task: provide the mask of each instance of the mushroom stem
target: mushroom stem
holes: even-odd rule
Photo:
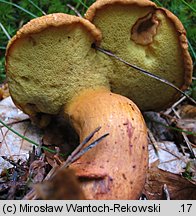
[[[111,93],[109,90],[103,89],[98,90],[88,90],[75,97],[65,110],[65,113],[68,114],[74,127],[78,133],[81,141],[97,127],[101,125],[101,129],[94,135],[93,139],[95,140],[105,133],[109,133],[109,136],[96,146],[85,154],[70,166],[75,170],[76,174],[80,179],[82,178],[81,184],[85,192],[86,199],[137,199],[141,193],[145,180],[148,159],[147,144],[147,133],[146,126],[141,113],[135,104],[130,100],[123,96]]]

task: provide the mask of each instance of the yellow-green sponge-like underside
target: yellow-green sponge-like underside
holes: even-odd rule
[[[86,16],[93,24],[101,30],[102,34],[102,40],[100,46],[107,50],[111,50],[115,54],[126,61],[132,64],[140,67],[154,74],[167,80],[178,87],[184,90],[191,83],[192,62],[187,49],[186,34],[181,22],[172,13],[165,9],[156,7],[154,3],[144,0],[139,1],[131,0],[107,0],[103,1],[98,1],[88,9]],[[119,92],[125,96],[131,98],[141,109],[146,110],[163,109],[169,105],[177,99],[177,92],[170,87],[152,78],[146,76],[114,59],[110,59],[113,61],[113,69],[112,74],[108,74],[111,81],[111,90],[114,92]]]
[[[102,62],[94,49],[91,48],[91,44],[95,42],[97,38],[99,40],[100,34],[90,22],[81,22],[81,18],[76,17],[72,18],[71,16],[63,14],[55,14],[53,19],[47,21],[47,25],[39,31],[29,29],[30,33],[21,29],[18,35],[13,40],[9,46],[7,53],[7,73],[9,84],[11,94],[16,104],[29,114],[33,114],[37,112],[42,112],[50,114],[57,114],[63,106],[71,100],[73,96],[77,95],[83,90],[87,88],[94,88],[102,86],[109,88],[108,81],[106,78],[106,68],[101,66]],[[58,26],[54,26],[55,19],[59,19],[63,17],[65,21]],[[39,19],[35,19],[33,25],[35,27]],[[73,19],[71,24],[67,21],[70,17]],[[30,27],[30,23],[25,26],[28,30]],[[43,18],[49,18],[53,15],[49,15]],[[91,34],[90,30],[92,30],[96,32]]]
[[[102,0],[94,3],[88,10],[86,14],[86,19],[64,14],[54,14],[35,19],[26,24],[12,39],[8,45],[6,56],[6,67],[10,90],[13,99],[17,105],[27,113],[32,115],[38,112],[53,114],[59,113],[62,107],[71,101],[73,97],[78,95],[83,91],[87,89],[100,88],[107,88],[114,92],[125,96],[131,99],[143,110],[152,110],[165,108],[177,99],[177,92],[173,89],[165,84],[146,76],[114,59],[94,49],[91,44],[95,43],[99,46],[112,52],[127,61],[151,72],[169,81],[184,90],[190,84],[192,71],[192,62],[188,51],[185,31],[181,23],[175,16],[165,9],[157,8],[155,4],[146,0],[141,1],[129,0]]]

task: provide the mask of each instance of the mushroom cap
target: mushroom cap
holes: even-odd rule
[[[191,58],[188,51],[188,46],[186,36],[186,32],[181,22],[176,16],[166,9],[158,7],[153,2],[146,0],[98,0],[87,10],[85,17],[95,25],[102,32],[102,40],[100,46],[105,49],[111,51],[126,61],[142,68],[171,82],[182,90],[185,90],[190,85],[191,81],[193,67]],[[108,76],[111,81],[111,92],[118,92],[127,97],[132,99],[142,110],[159,110],[169,106],[178,99],[179,93],[170,87],[150,77],[146,76],[116,60],[112,58],[113,64],[113,73]]]
[[[44,16],[31,21],[21,28],[8,44],[6,55],[6,68],[11,95],[16,105],[29,115],[33,115],[40,112],[50,114],[55,114],[59,113],[64,105],[70,103],[72,99],[86,89],[105,88],[132,99],[142,110],[153,110],[162,109],[168,106],[176,100],[180,95],[175,90],[160,82],[137,72],[120,62],[97,51],[91,47],[94,42],[104,48],[110,50],[125,60],[131,63],[141,67],[171,82],[183,90],[187,88],[191,81],[192,69],[192,62],[188,50],[185,31],[180,21],[169,11],[158,7],[153,3],[147,0],[140,1],[132,0],[101,0],[94,3],[88,10],[86,14],[87,20],[74,16],[59,13]]]
[[[28,114],[33,116],[37,113],[57,114],[68,101],[82,90],[88,88],[95,88],[100,85],[107,86],[108,80],[101,74],[105,74],[104,68],[98,70],[100,62],[95,50],[91,48],[91,43],[98,43],[101,39],[101,33],[96,27],[87,20],[78,17],[60,13],[56,13],[33,19],[21,28],[8,44],[6,54],[6,68],[10,91],[12,97],[16,105]]]

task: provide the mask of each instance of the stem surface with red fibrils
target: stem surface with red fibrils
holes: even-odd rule
[[[108,133],[110,134],[96,146],[87,152],[70,166],[70,168],[74,169],[81,182],[82,187],[85,193],[86,199],[138,199],[144,186],[148,162],[147,135],[146,126],[141,112],[133,102],[127,98],[117,94],[112,93],[106,89],[98,89],[94,90],[87,90],[76,96],[65,110],[66,115],[68,114],[73,125],[80,137],[81,141],[97,127],[101,125],[101,129],[93,137],[94,141],[103,134]]]

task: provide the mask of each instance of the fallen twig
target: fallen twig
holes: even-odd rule
[[[176,90],[182,94],[194,104],[196,105],[196,101],[187,94],[180,89],[172,83],[167,80],[165,80],[165,79],[158,76],[154,74],[153,74],[150,72],[128,62],[111,52],[112,51],[106,50],[104,49],[99,47],[94,44],[93,45],[92,47],[101,52],[109,56],[113,57],[119,61],[122,62],[132,68],[133,68],[143,74],[153,78],[154,79],[155,79],[171,87]]]

